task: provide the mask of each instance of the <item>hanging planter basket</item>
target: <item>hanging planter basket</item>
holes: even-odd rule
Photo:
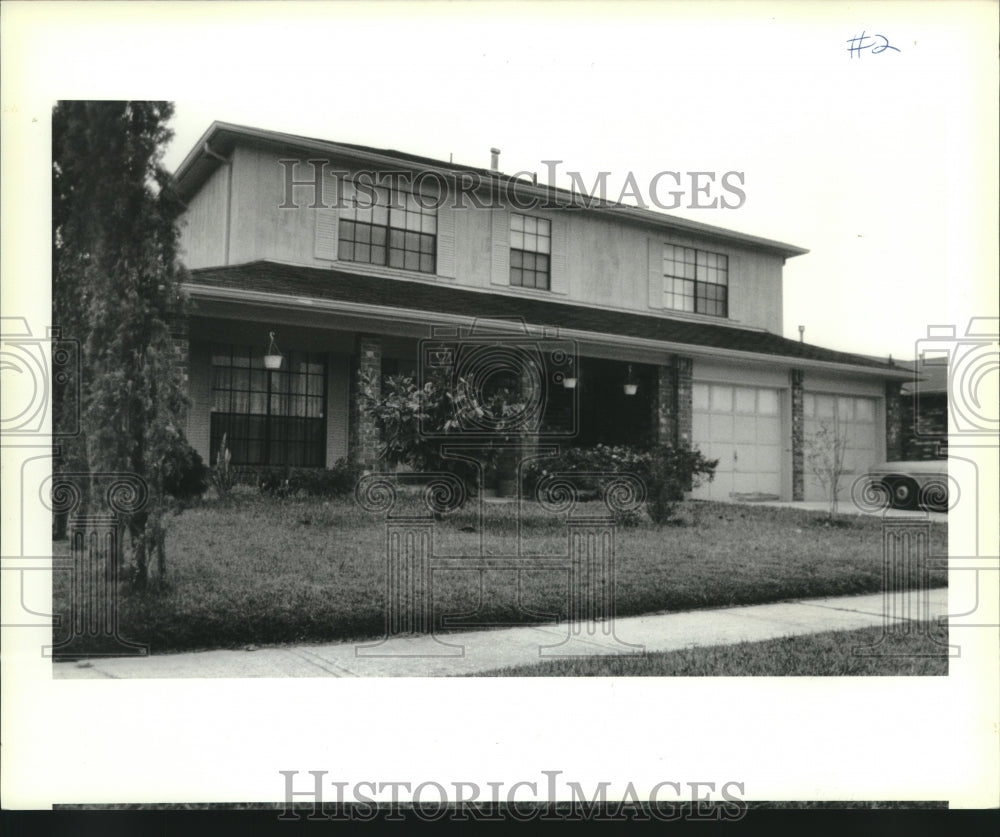
[[[274,337],[273,331],[268,334],[270,340],[268,350],[263,359],[265,369],[272,371],[280,370],[282,366],[283,356],[277,346]]]
[[[632,366],[629,364],[626,378],[623,386],[624,394],[627,396],[632,396],[636,395],[638,388],[638,382],[633,372]]]

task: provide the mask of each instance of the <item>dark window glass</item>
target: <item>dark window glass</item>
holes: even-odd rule
[[[319,467],[325,466],[325,440],[326,362],[323,354],[291,351],[285,354],[281,370],[270,371],[263,368],[263,352],[248,347],[217,344],[212,347],[211,457],[213,465],[225,433],[233,465],[269,465]]]
[[[674,245],[665,245],[663,253],[664,295],[664,306],[671,309],[724,317],[728,316],[728,256]]]
[[[510,235],[510,269],[509,284],[514,286],[545,290],[550,288],[551,225],[549,220],[512,213]]]
[[[352,183],[344,181],[342,198],[347,206],[339,211],[339,260],[360,262],[428,273],[436,272],[436,206],[423,207],[412,194],[401,189],[367,186],[359,192]]]

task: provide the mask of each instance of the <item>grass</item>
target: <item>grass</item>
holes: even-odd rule
[[[137,593],[122,589],[117,601],[121,636],[149,645],[151,652],[364,639],[384,635],[386,526],[379,517],[363,511],[351,500],[277,499],[246,495],[193,508],[174,520],[168,534],[168,583],[159,592]],[[881,522],[874,518],[841,518],[831,527],[824,514],[791,509],[696,502],[685,504],[683,525],[658,527],[648,522],[618,532],[616,545],[617,615],[771,602],[798,598],[879,592],[882,584]],[[463,510],[434,525],[434,554],[454,557],[479,553],[498,558],[495,566],[482,572],[468,569],[434,570],[434,621],[441,630],[445,614],[468,613],[450,627],[538,623],[566,616],[567,573],[533,568],[518,573],[501,567],[499,556],[516,550],[519,524],[516,504],[491,504],[482,523],[473,510]],[[525,554],[557,556],[567,551],[566,521],[526,506],[519,532]],[[70,573],[55,573],[54,609],[68,625]],[[931,524],[931,555],[946,554],[946,524]],[[931,582],[946,585],[946,573],[937,570]]]
[[[829,632],[764,641],[694,648],[637,655],[613,655],[560,659],[484,672],[475,676],[530,677],[580,677],[613,676],[625,677],[664,676],[948,676],[948,651],[930,637],[947,644],[947,628],[931,623],[911,623],[909,635],[888,636],[883,647],[894,655],[864,656],[854,653],[857,646],[873,646],[883,636],[881,627]]]

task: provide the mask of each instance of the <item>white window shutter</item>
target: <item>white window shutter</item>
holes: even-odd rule
[[[507,210],[496,208],[492,210],[492,257],[491,284],[509,286],[510,226],[510,216]]]
[[[555,293],[564,294],[569,294],[570,287],[567,263],[567,226],[564,218],[557,216],[551,219],[550,290]]]
[[[451,207],[442,205],[437,210],[437,274],[444,277],[451,278],[456,278],[455,223],[455,210]]]
[[[664,307],[663,300],[664,285],[663,274],[663,245],[659,239],[653,237],[649,242],[648,269],[649,307],[658,309]]]
[[[316,258],[327,260],[336,261],[338,257],[338,209],[315,209],[315,237],[314,254]]]

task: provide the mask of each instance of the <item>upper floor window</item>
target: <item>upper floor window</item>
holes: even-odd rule
[[[434,274],[436,268],[437,211],[435,206],[424,207],[413,194],[402,189],[379,186],[366,187],[360,193],[353,182],[345,180],[342,184],[342,197],[348,208],[339,210],[338,259]]]
[[[666,308],[682,311],[724,317],[728,316],[728,256],[676,245],[663,245],[664,304]]]
[[[550,220],[512,213],[510,217],[510,285],[545,290],[550,290],[551,232]]]

